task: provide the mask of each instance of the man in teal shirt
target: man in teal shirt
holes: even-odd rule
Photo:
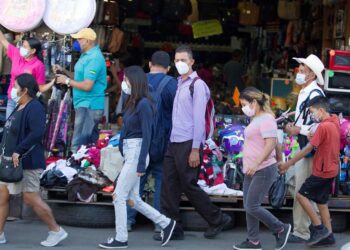
[[[72,142],[72,151],[75,153],[80,146],[95,143],[98,139],[98,125],[102,118],[104,109],[105,91],[107,84],[107,71],[104,57],[99,47],[95,45],[96,34],[91,28],[85,28],[75,34],[70,35],[79,42],[82,54],[75,66],[74,70],[74,74],[66,70],[63,70],[64,75],[57,74],[57,82],[61,84],[65,84],[73,88],[73,100],[75,111],[75,117],[74,132]],[[55,64],[54,69],[54,73],[58,70],[62,70],[62,68]],[[74,76],[74,80],[70,79]]]

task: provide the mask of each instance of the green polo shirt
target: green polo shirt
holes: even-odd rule
[[[90,91],[86,91],[80,90],[73,88],[73,101],[75,109],[83,107],[88,108],[94,110],[104,110],[104,105],[105,95],[104,93],[107,86],[107,72],[105,60],[100,48],[97,46],[82,54],[78,61],[75,65],[74,80],[79,82],[83,82],[85,80],[90,80],[94,81],[93,87]]]

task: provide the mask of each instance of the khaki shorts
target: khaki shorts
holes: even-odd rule
[[[41,169],[37,169],[33,170],[24,170],[23,173],[23,178],[20,182],[14,183],[8,183],[0,182],[0,185],[5,185],[7,188],[10,194],[13,195],[19,194],[25,192],[40,192],[40,179],[41,173],[44,171]]]

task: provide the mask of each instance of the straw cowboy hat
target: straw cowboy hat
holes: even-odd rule
[[[316,56],[312,54],[305,58],[297,58],[293,57],[293,59],[297,61],[299,64],[303,64],[307,66],[309,68],[315,73],[317,77],[317,81],[320,85],[324,85],[324,79],[322,73],[322,72],[324,69],[325,68],[323,62]]]

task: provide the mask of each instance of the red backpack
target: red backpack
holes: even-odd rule
[[[206,140],[212,137],[214,132],[216,123],[215,122],[215,108],[213,99],[210,97],[208,101],[206,106],[205,117],[205,126],[206,136]],[[195,77],[197,78],[194,78],[189,88],[190,90],[191,95],[193,98],[194,90],[194,85],[197,80],[202,79],[199,77]]]

